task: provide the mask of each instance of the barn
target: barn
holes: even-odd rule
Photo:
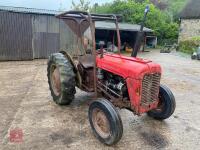
[[[55,18],[55,14],[61,13],[57,11],[37,9],[25,8],[14,7],[0,6],[0,60],[30,60],[36,58],[46,58],[51,53],[67,48],[71,49],[70,45],[71,46],[75,45],[75,36],[72,31],[68,28],[62,20]]]
[[[64,22],[64,21],[56,18],[55,15],[61,13],[59,11],[39,9],[18,7],[0,6],[0,60],[30,60],[40,58],[46,58],[52,53],[57,52],[61,50],[67,50],[70,52],[77,48],[77,37],[74,33]],[[130,24],[120,23],[120,31],[123,42],[127,39],[134,45],[137,33],[139,30],[140,25],[134,25]],[[103,36],[104,39],[111,38],[109,33],[114,32],[114,24],[103,22],[97,22],[96,25],[96,39],[101,40]],[[145,27],[146,43],[154,43],[155,46],[157,40],[155,36],[149,36],[154,32],[150,29],[146,28]],[[101,33],[106,33],[107,37],[103,34]]]

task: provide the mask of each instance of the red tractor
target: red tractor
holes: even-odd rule
[[[165,86],[160,84],[161,74],[161,66],[149,60],[145,60],[136,57],[141,41],[141,34],[139,35],[132,57],[127,57],[120,54],[120,35],[118,23],[120,16],[112,15],[90,14],[86,12],[78,11],[69,11],[56,16],[64,20],[64,21],[78,37],[77,44],[79,48],[72,56],[66,51],[62,51],[58,53],[51,54],[49,58],[47,71],[48,81],[52,97],[55,102],[60,105],[69,105],[74,98],[76,91],[76,87],[84,91],[94,93],[95,100],[90,103],[88,116],[90,124],[95,136],[103,143],[107,145],[112,145],[117,143],[121,139],[123,132],[123,125],[119,114],[116,109],[116,107],[128,109],[138,116],[146,112],[151,117],[160,120],[166,119],[172,115],[175,109],[175,99],[170,89]],[[99,45],[100,49],[96,49],[95,32],[95,21],[106,21],[113,21],[116,25],[116,30],[118,42],[118,53],[107,52],[106,48],[104,48],[101,41]],[[91,38],[90,40],[85,40],[85,36],[88,32]],[[87,47],[88,42],[91,41],[91,48]],[[140,33],[142,33],[143,25],[141,25]],[[146,10],[144,20],[145,20],[148,10]]]

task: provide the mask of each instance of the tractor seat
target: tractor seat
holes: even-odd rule
[[[89,54],[85,54],[87,55],[81,56],[79,57],[79,61],[82,66],[86,69],[91,68],[93,68],[94,64],[94,62],[93,55]]]

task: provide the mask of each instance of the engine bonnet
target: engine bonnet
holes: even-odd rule
[[[142,79],[144,74],[151,73],[149,74],[153,73],[158,72],[156,73],[161,73],[161,69],[160,65],[153,62],[152,61],[139,58],[130,57],[124,56],[117,54],[111,54],[107,53],[103,55],[103,58],[100,58],[100,56],[97,56],[96,61],[98,69],[99,68],[101,68],[108,71],[123,77],[124,78],[129,78]]]

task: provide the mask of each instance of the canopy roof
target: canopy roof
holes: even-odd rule
[[[115,24],[111,22],[101,21],[97,21],[95,24],[95,28],[97,29],[110,30],[114,30],[116,29]],[[123,23],[119,23],[119,29],[122,31],[139,31],[140,29],[140,25],[135,24]],[[154,31],[148,28],[144,27],[144,32],[152,32]]]

